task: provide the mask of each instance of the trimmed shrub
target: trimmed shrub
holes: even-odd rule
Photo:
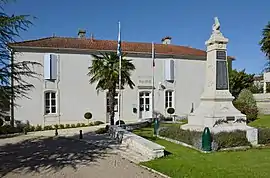
[[[216,134],[212,134],[212,150],[218,150],[222,148],[226,148],[242,146],[250,146],[250,144],[247,139],[246,136],[246,131],[242,131],[238,130],[240,131],[228,132],[221,132]],[[201,149],[202,143],[202,132],[201,132],[186,130],[181,129],[179,126],[168,126],[170,127],[161,128],[158,135],[180,141],[193,146],[199,149]],[[270,135],[270,130],[269,133]]]
[[[107,133],[107,129],[105,128],[100,128],[94,132],[97,134],[103,134]]]
[[[85,123],[81,123],[81,127],[85,127],[87,125]]]
[[[0,128],[0,135],[3,134],[9,134],[18,133],[22,133],[23,132],[23,128],[13,127],[10,125],[5,125],[1,127]]]
[[[105,123],[101,121],[100,121],[95,121],[94,124],[95,126],[100,125]]]
[[[35,131],[42,131],[42,126],[41,125],[37,125],[35,128]]]
[[[270,129],[268,128],[259,128],[258,131],[258,144],[270,144]]]
[[[189,130],[184,130],[179,127],[175,126],[171,126],[166,128],[160,129],[159,134],[161,136],[173,139],[186,143],[190,145],[195,145],[195,142],[199,142],[197,141],[201,139],[202,132],[191,131]]]
[[[250,146],[250,144],[247,139],[246,136],[246,131],[236,130],[237,131],[229,132],[220,132],[216,134],[213,134],[213,139],[217,144],[218,145],[218,149],[225,148],[235,147],[242,146]]]
[[[81,127],[81,123],[77,123],[76,126],[77,127]]]
[[[44,130],[53,130],[53,127],[50,125],[46,126],[44,126]]]
[[[64,129],[66,127],[62,124],[60,124],[59,127],[60,129]]]
[[[76,125],[75,124],[71,124],[71,128],[76,128]]]
[[[89,124],[88,122],[88,126],[94,126],[94,123],[90,122]]]
[[[54,126],[55,129],[58,129],[59,127],[58,123],[57,125],[56,123]]]
[[[66,124],[65,127],[66,128],[71,128],[70,124]]]
[[[256,104],[256,100],[255,100],[251,91],[247,89],[243,89],[240,93],[238,97],[234,102],[234,106],[240,111],[244,114],[245,114],[247,118],[247,122],[253,121],[257,119],[258,113],[258,109]]]

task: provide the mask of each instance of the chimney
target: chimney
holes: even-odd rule
[[[168,36],[167,35],[166,37],[162,38],[161,42],[162,40],[162,44],[171,44],[171,40],[172,38]]]
[[[85,38],[86,30],[84,30],[80,29],[78,33],[78,38]]]

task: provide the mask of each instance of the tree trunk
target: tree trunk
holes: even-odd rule
[[[115,113],[114,109],[115,105],[115,98],[116,90],[114,89],[111,90],[110,89],[108,93],[109,97],[109,107],[110,121],[110,125],[114,125],[114,119]]]

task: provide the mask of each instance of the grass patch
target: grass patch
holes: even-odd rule
[[[146,138],[158,144],[165,146],[167,152],[171,154],[162,158],[143,163],[142,164],[172,177],[174,178],[191,177],[209,178],[210,177],[228,178],[243,177],[247,178],[262,177],[266,178],[270,177],[270,157],[268,156],[270,153],[270,149],[252,149],[245,151],[217,152],[209,154],[204,154],[192,149],[187,148],[177,144],[172,143],[162,139],[157,138],[153,136],[153,128],[144,128],[139,130],[135,130],[134,133]]]
[[[270,128],[270,115],[262,115],[258,117],[258,119],[248,124],[250,126],[258,128]]]

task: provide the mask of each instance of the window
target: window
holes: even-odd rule
[[[45,114],[55,114],[56,112],[56,92],[46,92],[45,95]]]
[[[173,91],[172,90],[169,90],[165,91],[165,108],[173,107]]]

